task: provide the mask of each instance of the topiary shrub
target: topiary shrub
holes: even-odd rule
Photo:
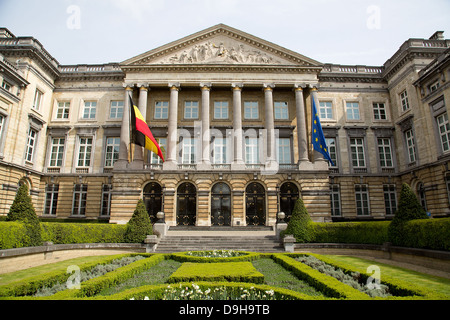
[[[26,229],[26,234],[24,237],[23,246],[37,246],[42,245],[42,241],[41,230],[39,219],[37,216],[29,194],[28,186],[26,184],[22,184],[19,188],[17,192],[16,196],[11,206],[7,216],[7,221],[15,221],[24,222]]]
[[[126,229],[124,238],[125,242],[130,243],[142,243],[146,239],[147,235],[152,235],[152,225],[149,216],[142,199],[140,199],[137,205],[132,217],[128,223]]]
[[[301,198],[296,201],[291,218],[286,229],[282,232],[282,236],[289,235],[293,235],[297,243],[305,243],[312,242],[314,237],[312,221]]]
[[[392,244],[402,246],[406,245],[407,240],[405,238],[406,231],[405,229],[405,225],[407,221],[418,219],[429,219],[425,211],[421,205],[417,197],[408,184],[404,183],[402,186],[398,207],[394,217],[390,224],[388,228],[388,239]]]

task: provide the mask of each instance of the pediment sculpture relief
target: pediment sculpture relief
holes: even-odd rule
[[[240,44],[236,46],[228,46],[221,42],[217,45],[209,40],[207,43],[200,44],[176,54],[175,54],[164,60],[160,63],[167,64],[192,64],[201,63],[246,64],[281,64],[281,62],[266,54],[258,50],[250,49],[246,49],[244,45]]]

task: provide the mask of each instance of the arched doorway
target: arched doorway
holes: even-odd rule
[[[231,226],[231,189],[227,184],[223,183],[218,183],[213,186],[211,194],[211,224],[214,226]]]
[[[256,182],[252,182],[247,186],[246,191],[246,224],[249,226],[264,226],[266,222],[266,206],[265,202],[266,194],[264,187],[260,184]]]
[[[177,190],[177,225],[188,226],[195,226],[196,220],[196,210],[197,206],[196,202],[197,196],[197,192],[195,186],[191,183],[186,182],[180,185]]]
[[[159,184],[155,182],[151,182],[144,187],[143,193],[143,197],[144,203],[150,218],[152,224],[156,222],[156,216],[158,212],[162,211],[162,188]]]
[[[289,222],[296,202],[299,198],[299,190],[297,186],[293,183],[291,182],[286,182],[281,186],[280,191],[280,211],[285,213],[286,216],[284,220],[287,224]]]

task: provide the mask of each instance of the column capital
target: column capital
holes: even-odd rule
[[[201,90],[211,90],[212,84],[213,83],[204,82],[206,83],[200,83]]]
[[[122,85],[125,90],[127,90],[132,91],[134,88],[134,84],[128,83],[123,83]]]
[[[148,90],[146,91],[150,90],[149,85],[148,83],[138,83],[137,86],[140,90]]]
[[[297,91],[301,91],[308,86],[304,83],[296,83],[294,86],[294,90]]]
[[[273,83],[264,83],[263,85],[264,91],[268,90],[273,91],[274,87],[275,89],[275,84]]]
[[[181,86],[179,82],[172,82],[167,85],[169,86],[171,90],[180,90]]]
[[[308,87],[313,91],[318,91],[319,87],[320,87],[319,83],[315,83],[311,84],[312,83],[308,84]]]
[[[231,85],[234,91],[235,90],[242,90],[242,89],[244,85],[243,83],[232,83]]]

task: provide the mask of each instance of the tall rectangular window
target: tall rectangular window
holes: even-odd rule
[[[337,147],[336,138],[326,138],[325,140],[327,145],[330,156],[332,161],[333,161],[334,167],[337,167],[337,156],[338,152],[337,151]],[[329,161],[329,165],[332,166],[332,165]]]
[[[80,167],[90,167],[91,163],[91,159],[92,149],[93,138],[89,137],[80,137],[79,140],[79,146],[78,159],[77,166]]]
[[[101,216],[110,216],[111,203],[112,185],[110,184],[103,184],[102,189],[102,193],[101,212]]]
[[[61,167],[63,164],[64,150],[65,142],[65,138],[52,138],[51,151],[50,158],[49,167]]]
[[[57,206],[58,200],[59,188],[59,184],[47,184],[45,189],[46,195],[45,205],[44,210],[44,214],[47,215],[56,215]]]
[[[277,159],[279,164],[290,164],[292,163],[291,154],[291,139],[289,138],[279,138],[278,141]]]
[[[333,119],[332,104],[332,102],[328,102],[324,101],[326,102],[319,102],[319,107],[320,119],[327,120]]]
[[[2,138],[5,125],[5,116],[4,116],[0,114],[0,143],[2,139]]]
[[[195,164],[196,162],[196,139],[194,138],[183,138],[182,145],[182,163],[185,164]]]
[[[153,152],[148,152],[149,156],[149,163],[154,164],[162,164],[162,160],[158,155]],[[167,144],[167,138],[156,138],[155,136],[155,138],[159,145],[164,156],[165,153],[165,149]]]
[[[95,119],[96,117],[97,102],[93,101],[86,101],[84,106],[83,113],[83,119]]]
[[[248,164],[259,164],[259,147],[258,138],[245,137],[245,162]]]
[[[245,119],[254,120],[259,119],[259,109],[258,102],[252,101],[247,101],[245,102],[244,103],[244,117]]]
[[[441,115],[436,118],[439,131],[439,134],[442,148],[443,152],[446,152],[450,150],[450,127],[447,113],[445,111],[445,113]]]
[[[400,98],[402,109],[402,111],[406,111],[410,109],[408,97],[407,91],[405,89],[404,91],[400,93]]]
[[[277,120],[288,120],[289,118],[289,114],[288,103],[286,102],[274,102],[274,114],[275,112],[274,119]]]
[[[227,147],[228,149],[228,139],[226,138],[215,138],[214,141],[214,164],[225,164],[229,163],[228,154]]]
[[[34,109],[39,111],[41,109],[43,94],[40,90],[36,89],[35,94],[34,100],[33,103],[33,107]]]
[[[330,191],[331,211],[331,215],[334,216],[341,216],[341,209],[340,192],[340,188],[339,184],[330,184]]]
[[[110,119],[122,119],[123,115],[124,101],[111,101],[110,110]]]
[[[155,111],[154,118],[159,120],[162,119],[168,119],[169,102],[167,101],[156,101],[155,106]]]
[[[395,184],[385,184],[387,185],[383,185],[384,197],[386,213],[386,215],[393,215],[395,212],[397,207],[396,196],[396,189]]]
[[[405,132],[405,137],[407,149],[408,157],[409,162],[412,163],[416,161],[416,157],[415,142],[414,134],[412,129],[409,130]]]
[[[69,118],[70,102],[59,102],[58,104],[56,118],[59,119],[67,119]]]
[[[368,186],[365,184],[355,184],[355,192],[356,204],[357,214],[358,216],[369,215],[370,213],[369,199],[369,195]]]
[[[373,106],[374,120],[386,120],[387,118],[386,112],[385,105],[384,103],[373,103]]]
[[[228,119],[229,117],[229,106],[227,101],[215,101],[214,104],[214,119],[218,119],[219,120],[224,119]]]
[[[360,116],[359,103],[357,102],[347,102],[346,105],[347,120],[360,120]]]
[[[27,142],[26,151],[25,160],[29,162],[33,162],[33,158],[37,140],[37,131],[31,128],[30,128],[28,132]]]
[[[379,138],[377,139],[378,145],[378,149],[380,165],[381,168],[392,168],[393,166],[392,154],[391,141],[389,138]]]
[[[186,101],[185,103],[184,118],[187,119],[198,119],[199,115],[199,103],[196,101]]]
[[[355,168],[364,168],[366,167],[364,150],[364,139],[362,138],[351,138],[350,141],[350,145],[352,162],[352,166]]]
[[[119,154],[120,142],[120,138],[116,137],[110,137],[106,139],[106,143],[105,162],[105,167],[113,167],[115,162],[118,160]]]
[[[86,212],[86,203],[87,197],[88,185],[84,184],[75,184],[74,187],[73,197],[72,210],[72,215],[77,216],[84,216]]]

